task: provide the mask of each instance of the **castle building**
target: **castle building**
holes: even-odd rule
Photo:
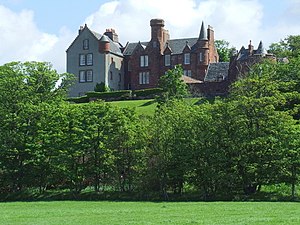
[[[165,22],[161,19],[153,19],[150,21],[151,33],[151,37],[149,41],[143,42],[128,42],[124,48],[119,42],[118,37],[114,29],[109,29],[102,35],[90,30],[87,26],[81,27],[77,36],[67,50],[67,72],[74,74],[76,78],[74,85],[70,88],[69,97],[75,97],[83,95],[87,92],[93,91],[97,83],[103,83],[112,90],[120,90],[124,89],[135,90],[158,87],[159,78],[176,65],[181,64],[184,72],[182,79],[189,84],[191,90],[202,95],[226,95],[228,91],[230,84],[236,80],[242,74],[247,73],[252,65],[259,62],[265,58],[275,58],[267,53],[261,41],[256,51],[250,42],[248,49],[242,47],[240,51],[232,57],[230,63],[226,62],[219,62],[219,57],[215,46],[214,31],[210,25],[206,30],[203,21],[198,37],[192,38],[170,39],[169,31],[165,29]]]
[[[214,31],[210,25],[206,31],[203,22],[202,24],[199,37],[195,38],[171,39],[168,31],[164,27],[164,20],[160,19],[153,19],[150,21],[151,31],[151,38],[149,42],[128,43],[125,48],[123,53],[125,62],[125,87],[132,90],[157,87],[160,76],[164,74],[176,65],[181,64],[184,71],[184,75],[203,82],[205,78],[209,64],[218,62],[219,58],[214,42]]]

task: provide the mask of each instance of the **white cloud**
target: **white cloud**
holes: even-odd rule
[[[255,39],[259,40],[258,34],[260,29],[263,12],[262,5],[256,0],[249,0],[245,1],[235,0],[224,0],[221,2],[218,0],[207,0],[203,1],[189,0],[181,1],[183,0],[142,0],[131,0],[127,1],[123,0],[106,2],[93,14],[86,19],[86,22],[92,29],[101,33],[107,28],[115,28],[120,37],[122,43],[138,41],[150,40],[150,30],[149,21],[153,18],[163,18],[166,23],[166,27],[170,32],[171,38],[194,37],[198,37],[202,19],[206,25],[211,24],[215,29],[215,34],[217,39],[225,39],[239,48],[243,44],[248,44],[249,39]]]
[[[38,29],[34,21],[34,13],[28,10],[24,10],[18,13],[12,11],[5,7],[0,5],[0,44],[0,64],[2,64],[13,61],[50,61],[59,72],[65,72],[65,49],[72,39],[72,35],[68,32],[62,31],[59,36],[43,32]]]
[[[188,37],[198,37],[202,20],[204,21],[206,26],[211,25],[214,27],[216,39],[224,39],[228,41],[239,49],[243,45],[248,45],[250,39],[256,47],[261,39],[265,42],[266,48],[271,42],[276,42],[289,35],[295,35],[299,34],[300,26],[298,22],[300,18],[300,0],[287,0],[284,8],[276,7],[276,3],[283,0],[271,0],[272,5],[263,5],[264,0],[159,0],[110,0],[103,4],[92,14],[87,16],[83,24],[78,24],[78,28],[85,23],[93,30],[99,33],[103,33],[108,28],[115,28],[119,36],[121,43],[126,44],[127,41],[133,42],[150,40],[150,20],[153,18],[161,18],[165,20],[165,28],[169,30],[172,39]],[[0,4],[0,65],[7,62],[14,61],[25,61],[30,60],[47,61],[52,62],[55,68],[60,72],[65,72],[65,51],[77,35],[77,30],[73,31],[69,31],[67,27],[63,27],[58,34],[52,34],[41,31],[37,26],[34,20],[34,11],[24,10],[20,12],[14,12]],[[272,20],[272,27],[266,20]],[[270,7],[274,7],[274,9],[270,10]]]

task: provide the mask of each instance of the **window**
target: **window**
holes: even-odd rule
[[[93,54],[89,53],[91,54],[87,54],[86,57],[86,64],[89,65],[93,65]]]
[[[144,55],[140,56],[140,67],[147,67],[148,65],[148,55]]]
[[[113,74],[110,70],[110,80],[113,80]]]
[[[79,82],[86,82],[85,75],[85,71],[80,71],[79,74]]]
[[[86,82],[92,82],[93,80],[93,71],[91,70],[87,70],[86,73]]]
[[[164,56],[165,62],[165,66],[170,66],[170,61],[171,55],[166,55]]]
[[[90,40],[87,39],[83,40],[83,48],[84,50],[88,50],[89,48],[89,41]]]
[[[203,52],[199,53],[199,61],[202,62],[203,62],[203,53],[201,53]]]
[[[185,65],[190,64],[190,53],[185,53],[184,56],[184,64],[187,64]]]
[[[191,77],[192,75],[192,74],[191,70],[184,70],[184,75],[187,76]]]
[[[85,71],[79,71],[79,82],[82,83],[89,82],[93,82],[93,72],[92,70],[89,70]]]
[[[121,82],[121,74],[119,72],[119,82]]]
[[[89,66],[93,65],[93,54],[91,53],[87,54],[80,54],[79,57],[79,65],[82,66],[87,66],[85,65]]]
[[[139,84],[149,84],[149,72],[140,72],[139,75]]]
[[[80,60],[79,65],[81,66],[85,66],[86,62],[86,59],[84,54],[80,54],[79,56]]]

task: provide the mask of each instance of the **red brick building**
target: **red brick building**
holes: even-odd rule
[[[214,31],[210,25],[206,31],[203,22],[202,24],[199,37],[195,38],[170,39],[169,32],[164,27],[164,20],[160,19],[153,19],[150,21],[151,31],[151,38],[149,42],[128,43],[123,50],[125,71],[125,82],[124,87],[133,90],[157,87],[159,79],[164,73],[176,65],[181,64],[184,71],[184,75],[199,81],[204,82],[207,71],[210,64],[218,62],[219,58],[214,42]]]

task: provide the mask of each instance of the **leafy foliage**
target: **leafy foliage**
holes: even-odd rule
[[[234,47],[230,47],[230,43],[228,41],[222,40],[215,40],[215,44],[219,57],[219,61],[222,62],[229,62],[232,55],[235,50],[236,52],[236,48]]]
[[[95,92],[109,92],[110,90],[111,89],[107,86],[106,86],[104,82],[100,82],[102,83],[97,83],[94,89]]]
[[[162,76],[161,77],[159,81],[159,87],[161,87],[162,88],[164,92],[161,98],[159,99],[162,101],[167,101],[171,99],[181,99],[186,96],[188,95],[188,91],[187,86],[183,81],[181,78],[183,75],[183,70],[181,65],[176,65],[174,69],[168,70],[166,74]]]

